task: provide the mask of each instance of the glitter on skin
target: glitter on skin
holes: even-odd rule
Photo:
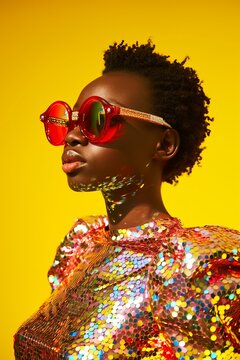
[[[239,306],[240,287],[239,282],[239,232],[216,226],[206,226],[202,228],[184,228],[177,219],[156,214],[150,223],[128,229],[108,230],[108,223],[106,217],[90,217],[78,220],[59,247],[52,267],[49,272],[49,281],[54,291],[51,296],[36,313],[20,329],[15,337],[16,360],[65,359],[142,359],[179,360],[211,359],[236,360],[240,358],[239,318],[240,313]]]
[[[102,191],[105,201],[108,214],[112,215],[112,222],[116,224],[121,217],[122,217],[122,213],[118,211],[117,207],[118,208],[130,199],[135,197],[136,193],[140,190],[145,186],[144,181],[144,175],[139,176],[133,175],[134,176],[122,177],[123,176],[106,177],[104,181],[95,184],[95,178],[89,184],[77,183],[76,185],[72,185],[72,190],[79,192],[98,191]],[[124,189],[124,194],[121,194],[118,200],[113,200],[113,190]],[[147,163],[146,167],[149,165]]]

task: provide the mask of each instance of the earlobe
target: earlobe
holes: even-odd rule
[[[166,129],[161,135],[161,140],[157,143],[156,150],[156,151],[154,155],[154,159],[163,160],[167,161],[174,157],[178,150],[180,142],[180,140],[178,132],[174,129]]]

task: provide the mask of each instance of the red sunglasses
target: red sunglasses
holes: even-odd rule
[[[91,143],[98,144],[109,142],[116,138],[123,123],[119,121],[113,121],[115,116],[122,116],[145,121],[171,128],[171,126],[160,117],[120,106],[110,104],[102,98],[97,96],[92,96],[85,100],[78,111],[73,111],[68,104],[62,101],[57,101],[51,104],[45,112],[40,116],[40,120],[44,123],[47,138],[52,145],[64,145],[66,134],[78,125],[83,134]]]

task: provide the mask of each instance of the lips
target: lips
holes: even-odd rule
[[[72,173],[80,168],[87,163],[86,162],[86,161],[80,154],[73,150],[69,149],[70,150],[65,150],[62,156],[62,169],[66,174]]]

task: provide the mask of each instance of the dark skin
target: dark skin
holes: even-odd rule
[[[118,138],[104,145],[91,144],[77,127],[68,133],[65,139],[66,143],[63,157],[80,156],[83,160],[80,167],[75,171],[67,174],[69,187],[76,191],[101,190],[105,200],[109,222],[110,229],[126,228],[150,221],[154,213],[160,213],[164,215],[169,215],[163,203],[160,190],[162,181],[164,166],[176,153],[179,145],[179,137],[176,131],[135,119],[124,118],[119,120],[123,122],[121,134]],[[147,79],[135,73],[121,72],[113,72],[104,75],[89,83],[80,94],[74,109],[78,109],[86,98],[96,95],[105,99],[110,103],[153,114],[153,106],[151,96],[151,89]]]

